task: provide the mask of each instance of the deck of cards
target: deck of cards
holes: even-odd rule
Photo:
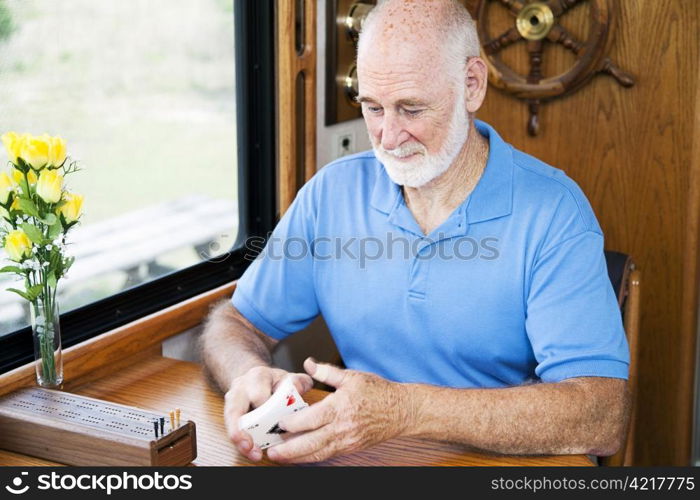
[[[239,420],[239,429],[246,431],[253,438],[254,444],[262,449],[284,442],[281,436],[285,431],[279,427],[279,420],[286,415],[296,412],[308,406],[294,386],[291,376],[287,376],[280,383],[277,389],[263,405],[242,416]]]

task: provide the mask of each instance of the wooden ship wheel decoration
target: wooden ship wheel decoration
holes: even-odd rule
[[[482,53],[489,68],[489,79],[492,85],[526,102],[529,108],[528,133],[533,136],[538,134],[540,127],[538,114],[540,106],[544,102],[567,95],[579,89],[598,73],[607,73],[625,88],[634,85],[634,78],[614,64],[607,54],[612,39],[613,23],[613,0],[548,0],[536,1],[510,0],[479,0],[477,11],[477,21]],[[542,65],[545,42],[559,44],[574,54],[576,58],[573,66],[561,74],[545,78],[542,71]],[[579,40],[558,22],[573,6],[584,3],[589,4],[590,26],[586,40]],[[504,48],[521,41],[525,43],[529,58],[529,72],[525,75],[520,74],[503,62],[499,54]],[[489,21],[488,16],[489,4],[495,2],[506,8],[513,19],[513,26],[491,39],[488,34]]]

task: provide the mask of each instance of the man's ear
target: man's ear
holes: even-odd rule
[[[468,113],[475,113],[481,106],[485,97],[488,81],[488,70],[484,61],[479,57],[471,57],[467,62],[465,69],[466,88],[465,99],[466,108]]]

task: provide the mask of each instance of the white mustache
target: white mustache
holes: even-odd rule
[[[416,153],[420,153],[425,154],[427,149],[421,144],[417,143],[407,145],[398,147],[394,149],[390,150],[385,149],[380,146],[381,151],[386,154],[392,156],[399,158],[404,158]]]

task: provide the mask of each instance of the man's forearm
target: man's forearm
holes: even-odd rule
[[[417,436],[463,443],[485,450],[508,454],[582,454],[609,455],[614,453],[621,444],[629,412],[625,380],[589,377],[573,379],[558,383],[544,383],[500,389],[454,389],[414,384],[405,385],[406,404],[412,413],[407,434]]]
[[[212,311],[205,326],[200,342],[201,351],[204,363],[211,375],[222,390],[226,393],[234,379],[256,366],[271,366],[271,350],[274,346],[274,342],[263,337],[227,300],[226,301],[217,305]]]

